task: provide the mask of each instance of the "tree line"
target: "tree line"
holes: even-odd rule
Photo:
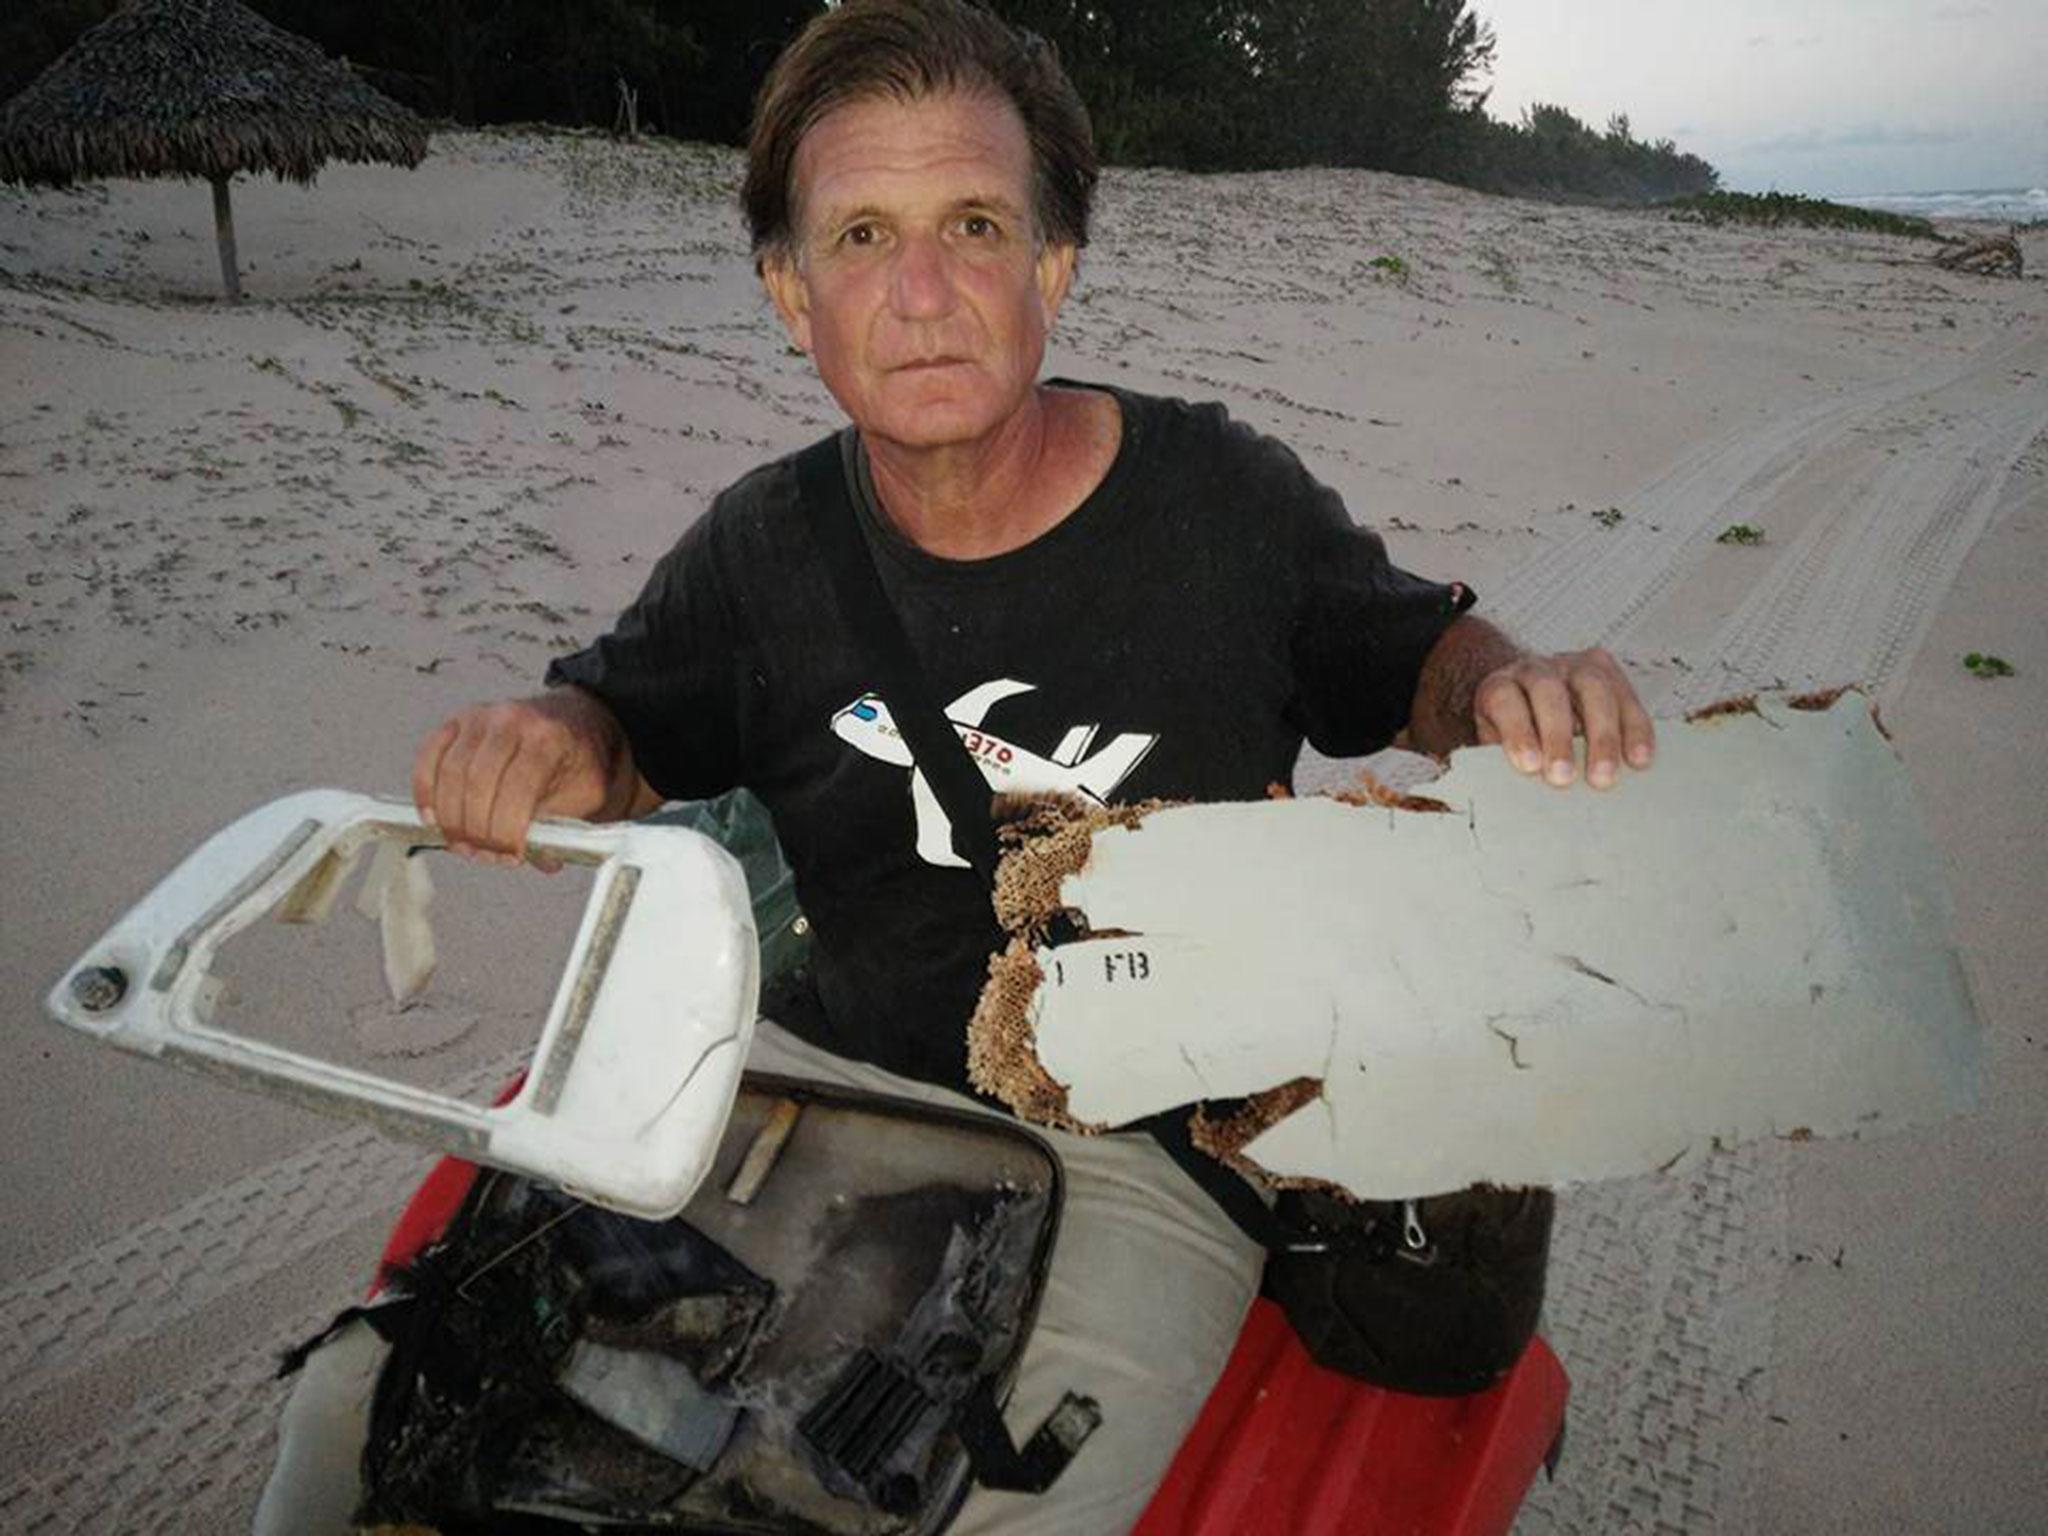
[[[990,0],[992,9],[1051,40],[1090,110],[1105,160],[1207,171],[1334,164],[1430,176],[1496,191],[1619,202],[1657,201],[1713,191],[1719,182],[1712,167],[1668,142],[1638,142],[1621,115],[1597,132],[1558,106],[1537,106],[1509,124],[1488,115],[1484,82],[1496,52],[1493,31],[1464,0]],[[429,116],[470,124],[532,121],[610,127],[630,91],[639,127],[681,138],[737,144],[744,136],[752,98],[775,55],[826,0],[248,0],[254,11],[347,59],[383,91]],[[117,0],[31,0],[0,21],[0,96],[13,94]]]

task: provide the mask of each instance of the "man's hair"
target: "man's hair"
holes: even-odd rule
[[[850,0],[812,20],[781,55],[764,82],[755,107],[741,198],[756,261],[788,252],[795,214],[792,177],[796,153],[806,133],[830,111],[856,101],[885,97],[911,101],[951,91],[987,94],[1012,104],[1023,122],[1033,159],[1034,213],[1041,239],[1085,246],[1090,204],[1099,169],[1087,112],[1046,41],[965,0]]]

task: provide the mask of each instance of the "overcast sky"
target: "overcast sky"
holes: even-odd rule
[[[2048,186],[2048,0],[1472,0],[1472,10],[1495,28],[1497,46],[1489,111],[1512,122],[1532,102],[1556,102],[1598,128],[1616,111],[1628,113],[1637,138],[1670,138],[1713,163],[1730,189],[1842,194]]]

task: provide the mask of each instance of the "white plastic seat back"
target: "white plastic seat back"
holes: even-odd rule
[[[209,1074],[489,1165],[542,1178],[607,1207],[653,1219],[680,1211],[708,1170],[736,1094],[759,999],[758,947],[746,883],[737,862],[714,842],[686,828],[635,823],[603,827],[543,820],[533,828],[531,849],[567,862],[597,865],[585,911],[523,1087],[509,1103],[490,1109],[225,1031],[210,1020],[220,984],[209,969],[222,942],[267,916],[317,922],[362,854],[376,853],[363,895],[381,907],[387,978],[396,994],[418,987],[432,964],[422,878],[407,853],[443,844],[409,804],[336,790],[312,790],[265,805],[210,838],[84,954],[48,997],[52,1016],[111,1045]]]

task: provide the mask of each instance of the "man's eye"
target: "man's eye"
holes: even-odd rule
[[[873,224],[863,223],[849,227],[842,235],[842,243],[853,247],[866,247],[874,245],[879,237],[879,232]]]
[[[997,225],[990,217],[978,214],[970,214],[963,219],[961,226],[963,233],[976,240],[993,238],[999,233]]]

